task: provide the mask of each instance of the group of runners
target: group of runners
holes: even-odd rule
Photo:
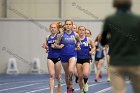
[[[90,73],[90,63],[93,62],[93,58],[95,61],[94,62],[96,70],[96,75],[94,79],[95,82],[98,82],[99,78],[102,78],[101,69],[101,68],[105,61],[104,60],[106,57],[107,61],[107,69],[108,77],[107,81],[110,81],[109,68],[109,62],[110,56],[109,58],[108,51],[109,47],[108,45],[102,46],[100,42],[101,38],[102,38],[101,34],[98,35],[95,40],[91,37],[91,31],[84,26],[78,26],[74,24],[72,20],[65,20],[64,24],[63,26],[61,22],[55,22],[51,24],[49,28],[51,33],[46,39],[46,41],[42,46],[45,50],[46,48],[46,53],[48,53],[47,62],[48,70],[50,77],[49,86],[50,84],[50,93],[54,93],[54,81],[55,75],[58,82],[58,88],[57,92],[59,93],[61,85],[61,65],[62,65],[64,72],[65,76],[65,80],[67,87],[67,93],[72,93],[74,92],[73,83],[73,77],[75,77],[75,82],[80,84],[79,85],[80,89],[80,93],[86,93],[88,90],[88,83],[87,83]]]

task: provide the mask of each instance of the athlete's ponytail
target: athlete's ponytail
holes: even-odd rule
[[[58,33],[62,33],[63,31],[63,24],[60,22],[55,23],[57,24],[57,27],[59,31]]]

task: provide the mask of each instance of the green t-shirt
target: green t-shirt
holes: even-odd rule
[[[102,43],[103,45],[108,44],[109,44],[110,49],[109,52],[110,57],[111,55],[110,64],[113,65],[117,66],[116,65],[120,66],[124,65],[125,66],[129,66],[140,65],[140,17],[136,15],[129,11],[125,12],[118,11],[117,13],[106,18],[105,21],[103,28],[101,44]]]

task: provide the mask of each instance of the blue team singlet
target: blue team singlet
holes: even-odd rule
[[[103,45],[102,47],[101,43],[98,43],[96,47],[96,49],[100,49],[100,51],[96,51],[95,58],[100,58],[101,60],[104,56]]]
[[[89,59],[90,57],[90,52],[89,54],[90,48],[90,47],[88,43],[87,37],[86,37],[82,40],[81,41],[80,47],[82,49],[79,51],[77,51],[77,59]]]
[[[60,56],[60,49],[55,49],[51,47],[52,43],[53,45],[57,39],[57,34],[53,37],[50,36],[52,35],[49,36],[47,41],[48,43],[48,58],[59,58]]]
[[[76,42],[75,35],[73,31],[69,34],[68,34],[64,31],[62,36],[61,43],[62,44],[64,44],[64,46],[61,50],[61,55],[75,55],[76,53],[76,49],[75,51],[76,46]]]

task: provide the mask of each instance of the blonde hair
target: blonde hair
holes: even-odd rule
[[[63,26],[61,22],[55,22],[51,24],[50,23],[50,27],[54,24],[55,24],[58,30],[58,33],[61,33],[60,29],[64,27]]]

